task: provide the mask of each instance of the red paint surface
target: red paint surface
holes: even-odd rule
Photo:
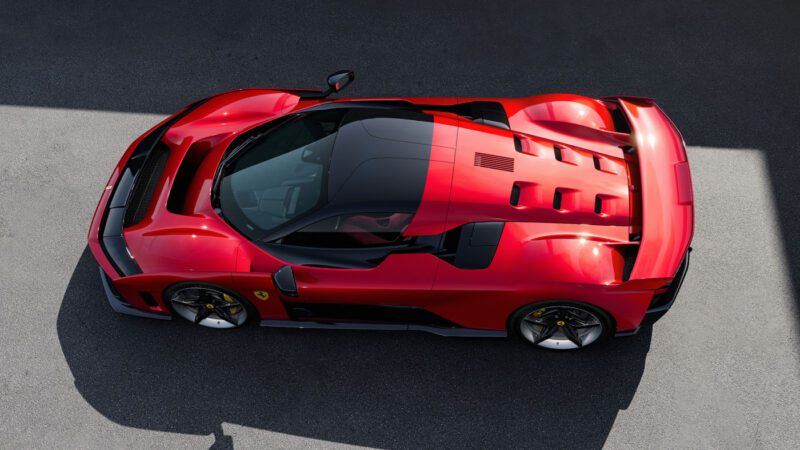
[[[288,301],[403,305],[424,308],[464,327],[502,330],[513,311],[538,300],[571,299],[596,305],[613,315],[618,331],[637,327],[655,290],[672,279],[693,233],[693,202],[690,173],[681,136],[663,112],[650,99],[619,99],[633,129],[630,134],[616,131],[606,102],[574,95],[556,94],[515,99],[403,98],[417,104],[448,105],[475,100],[498,100],[506,110],[512,130],[503,130],[448,113],[436,112],[430,165],[421,205],[405,233],[409,235],[435,235],[469,222],[500,221],[507,222],[492,264],[485,270],[461,270],[430,254],[394,254],[373,269],[332,269],[294,266],[300,297]],[[193,111],[168,130],[162,141],[172,150],[145,220],[124,230],[125,241],[144,274],[122,278],[117,275],[100,248],[97,235],[102,214],[111,191],[104,190],[89,232],[89,247],[120,293],[137,309],[169,313],[161,294],[176,281],[201,280],[216,283],[240,293],[257,308],[262,319],[288,318],[270,275],[285,264],[243,238],[212,210],[209,194],[215,171],[228,145],[237,135],[280,116],[318,103],[279,91],[254,89],[221,93]],[[184,159],[200,161],[183,202],[176,212],[166,208],[175,176]],[[632,232],[641,233],[640,248],[630,281],[622,282],[622,258],[617,245],[628,243]],[[475,152],[503,158],[501,166],[514,171],[476,166]],[[112,187],[139,139],[131,145],[108,180]],[[513,184],[520,186],[519,205],[509,205]],[[140,293],[151,293],[160,306],[148,307]],[[553,209],[554,190],[562,192],[561,210]],[[256,289],[269,292],[269,300],[259,300],[252,294]],[[623,146],[636,146],[635,157],[624,155]],[[594,213],[596,195],[602,199],[602,213]],[[515,151],[514,136],[520,140],[522,151]],[[556,159],[555,147],[560,148],[561,160]]]

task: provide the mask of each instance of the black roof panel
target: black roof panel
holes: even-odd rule
[[[433,116],[408,110],[370,109],[351,109],[343,119],[332,153],[329,176],[328,192],[329,208],[350,210],[354,207],[363,212],[374,211],[415,212],[421,201],[427,175],[433,131]]]

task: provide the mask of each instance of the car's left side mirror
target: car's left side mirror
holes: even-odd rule
[[[329,75],[326,80],[328,87],[325,91],[306,91],[299,94],[302,99],[313,99],[326,98],[331,94],[340,91],[354,80],[354,72],[351,70],[340,70]]]
[[[336,72],[332,74],[327,77],[327,83],[329,87],[329,93],[336,92],[340,91],[354,80],[354,72],[351,70],[342,70]]]

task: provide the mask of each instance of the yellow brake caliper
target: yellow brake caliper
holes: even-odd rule
[[[240,306],[236,306],[229,309],[230,314],[233,315],[237,314],[241,311],[241,307]],[[231,303],[235,303],[235,302],[234,298],[227,294],[223,294],[223,298],[226,302]]]

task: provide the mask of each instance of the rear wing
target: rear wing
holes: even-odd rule
[[[619,103],[629,122],[639,167],[641,208],[641,239],[638,253],[629,280],[641,280],[674,277],[688,250],[693,235],[694,223],[694,204],[691,176],[684,143],[682,137],[674,125],[652,99],[620,97],[613,100]]]

